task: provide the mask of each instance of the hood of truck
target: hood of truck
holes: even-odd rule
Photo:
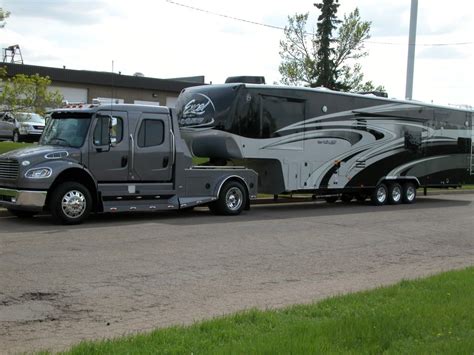
[[[77,148],[60,146],[44,145],[38,146],[32,146],[24,148],[14,150],[1,154],[0,158],[5,159],[13,159],[19,161],[20,163],[23,161],[29,161],[32,165],[41,161],[59,159],[64,159],[73,160],[79,162],[81,161],[81,151]]]

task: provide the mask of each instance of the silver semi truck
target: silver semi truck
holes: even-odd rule
[[[206,205],[217,214],[234,215],[250,207],[250,200],[257,197],[257,176],[255,171],[241,167],[193,166],[190,151],[181,138],[176,117],[169,108],[140,105],[89,105],[80,109],[61,109],[53,111],[38,145],[5,153],[0,156],[0,206],[6,208],[15,216],[28,217],[43,211],[49,211],[55,219],[64,224],[79,224],[93,212],[156,211],[184,209],[199,205]]]

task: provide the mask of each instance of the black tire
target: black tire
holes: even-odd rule
[[[19,142],[20,140],[20,136],[18,131],[16,129],[14,132],[13,130],[12,138],[12,142]]]
[[[406,182],[403,186],[402,193],[402,202],[406,204],[411,204],[416,202],[416,186],[414,183],[410,182]]]
[[[247,203],[247,192],[244,186],[240,182],[236,181],[227,181],[222,187],[217,200],[213,203],[209,204],[210,210],[217,214],[222,215],[236,215],[240,214],[245,207]]]
[[[350,203],[352,200],[354,196],[352,194],[344,193],[341,196],[341,201],[345,203]]]
[[[329,197],[325,197],[325,201],[328,203],[333,203],[337,202],[338,198],[338,196],[327,196]]]
[[[403,190],[402,186],[398,183],[394,182],[389,185],[388,196],[388,203],[394,205],[399,204],[402,202]]]
[[[90,214],[92,207],[92,199],[90,191],[82,184],[75,182],[64,182],[56,187],[51,196],[49,206],[54,219],[60,223],[69,225],[82,223]]]
[[[379,206],[384,205],[387,203],[388,197],[388,189],[386,185],[382,183],[378,185],[377,185],[373,191],[371,195],[371,200],[374,205]]]
[[[8,212],[13,215],[19,218],[31,218],[35,216],[38,212],[21,210],[12,209],[8,209]]]

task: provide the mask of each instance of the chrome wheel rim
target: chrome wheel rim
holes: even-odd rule
[[[239,210],[242,205],[243,201],[243,194],[241,190],[240,189],[236,187],[232,187],[227,191],[226,196],[226,205],[229,210],[234,211]]]
[[[401,190],[399,186],[395,186],[392,190],[392,200],[395,202],[399,202],[401,200],[401,196],[402,196]]]
[[[376,195],[377,201],[380,203],[384,203],[386,201],[387,195],[386,189],[383,187],[379,187],[377,190]]]
[[[79,218],[84,214],[87,204],[85,196],[83,193],[77,190],[68,191],[63,197],[61,205],[63,213],[70,218]]]
[[[408,201],[413,201],[415,197],[415,188],[411,186],[409,186],[406,191],[406,197]]]

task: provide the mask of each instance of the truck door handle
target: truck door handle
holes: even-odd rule
[[[126,156],[122,156],[121,161],[121,167],[126,167],[128,162],[128,157]]]
[[[165,157],[163,158],[162,167],[165,168],[168,166],[169,161],[169,157]]]

